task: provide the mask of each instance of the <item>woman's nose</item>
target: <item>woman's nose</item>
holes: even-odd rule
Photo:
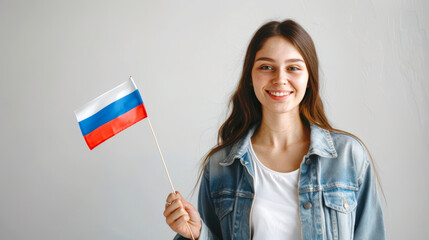
[[[288,79],[287,79],[288,77],[286,72],[282,70],[278,70],[275,75],[273,79],[273,84],[284,85],[286,85],[288,83]]]

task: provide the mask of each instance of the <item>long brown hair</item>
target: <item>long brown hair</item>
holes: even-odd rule
[[[229,116],[219,129],[217,145],[212,148],[203,159],[198,179],[194,189],[197,185],[210,158],[213,154],[223,148],[234,144],[245,135],[252,125],[262,120],[262,111],[260,102],[256,98],[254,91],[251,85],[251,72],[253,67],[256,54],[262,47],[266,40],[275,36],[282,36],[291,42],[297,49],[303,58],[307,67],[309,76],[307,89],[304,97],[299,106],[300,117],[305,127],[309,128],[311,124],[327,130],[348,134],[354,137],[363,143],[359,138],[352,134],[332,127],[329,122],[324,112],[322,100],[319,95],[319,68],[318,59],[313,41],[304,28],[294,21],[289,19],[282,22],[274,21],[268,22],[258,29],[251,40],[247,49],[244,61],[242,73],[238,86],[231,98],[229,106],[232,110]],[[364,143],[363,144],[369,155],[372,163],[374,163],[372,158]],[[378,181],[378,174],[375,174]]]

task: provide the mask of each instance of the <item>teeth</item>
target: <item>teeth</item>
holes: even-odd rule
[[[271,92],[269,91],[270,94],[276,96],[285,96],[290,94],[292,92]]]

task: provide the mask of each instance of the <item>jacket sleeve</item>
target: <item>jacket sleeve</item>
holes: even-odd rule
[[[381,203],[379,197],[379,191],[377,191],[374,172],[373,167],[366,152],[365,153],[366,160],[363,165],[363,169],[361,172],[359,180],[360,185],[357,202],[358,201],[356,213],[356,217],[354,237],[355,240],[368,239],[384,240],[386,238],[385,233],[384,223],[382,210]]]
[[[211,197],[210,190],[208,165],[204,171],[201,180],[198,199],[198,210],[200,214],[202,221],[202,228],[200,233],[199,240],[213,240],[222,239],[221,232],[220,223],[215,211],[214,205]],[[181,240],[186,239],[178,233],[174,239],[177,240]]]

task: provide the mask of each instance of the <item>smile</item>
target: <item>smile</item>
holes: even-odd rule
[[[292,93],[294,92],[291,91],[268,91],[266,92],[273,96],[280,97],[287,96],[291,94]]]

